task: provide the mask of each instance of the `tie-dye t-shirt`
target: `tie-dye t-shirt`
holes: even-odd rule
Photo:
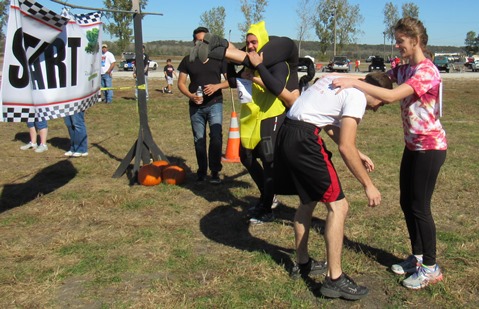
[[[402,118],[405,142],[408,149],[413,151],[428,150],[447,150],[447,144],[446,136],[439,119],[440,110],[439,101],[439,95],[441,79],[439,72],[433,63],[430,59],[426,59],[414,66],[406,65],[401,65],[389,71],[388,73],[391,79],[399,85],[405,83],[414,89],[414,93],[401,101],[401,114]]]

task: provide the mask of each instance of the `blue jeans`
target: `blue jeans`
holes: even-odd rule
[[[69,132],[71,145],[69,150],[73,152],[84,153],[88,152],[88,141],[86,128],[84,118],[84,112],[79,112],[79,113],[69,116],[64,117],[64,121],[67,127]]]
[[[194,140],[195,149],[198,166],[197,172],[198,176],[206,176],[209,162],[210,171],[214,172],[219,172],[222,168],[221,160],[222,152],[222,131],[223,109],[222,101],[206,107],[190,106],[189,110],[192,129]],[[207,153],[206,140],[206,124],[209,123],[210,135],[209,133],[210,140],[208,152]]]
[[[102,74],[101,77],[101,87],[112,87],[112,77],[108,74]],[[103,90],[105,102],[107,103],[111,103],[113,98],[113,90],[105,90],[104,92]]]

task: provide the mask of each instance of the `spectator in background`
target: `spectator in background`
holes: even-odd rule
[[[356,59],[355,64],[355,72],[360,72],[359,65],[360,67],[360,60],[358,59]]]
[[[101,68],[101,88],[112,88],[112,73],[114,69],[116,61],[114,55],[108,51],[108,46],[105,44],[102,45]],[[104,90],[103,92],[104,96],[103,100],[104,99],[107,104],[112,103],[113,95],[113,90]]]
[[[178,77],[173,66],[171,62],[171,59],[167,59],[167,63],[164,68],[164,73],[167,84],[167,86],[163,89],[165,93],[167,93],[172,94],[173,78],[174,75],[178,80]]]
[[[88,140],[86,127],[84,117],[84,111],[72,115],[64,117],[64,122],[67,127],[69,133],[70,139],[70,150],[63,155],[70,157],[84,157],[88,156]]]
[[[21,151],[22,150],[34,149],[36,153],[41,153],[48,150],[46,143],[48,131],[48,125],[46,120],[35,122],[27,122],[27,127],[29,128],[30,142],[25,145],[20,147]],[[40,145],[37,144],[37,130],[40,137]]]

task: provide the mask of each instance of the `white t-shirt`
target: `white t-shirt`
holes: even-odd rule
[[[110,68],[111,64],[116,62],[116,61],[113,54],[111,52],[107,51],[103,54],[102,52],[101,61],[101,74],[105,74],[108,70]]]
[[[337,93],[338,89],[332,89],[331,82],[336,78],[341,77],[329,76],[320,79],[303,92],[287,113],[287,117],[291,119],[307,122],[321,128],[327,125],[334,125],[340,127],[340,121],[342,117],[347,116],[362,119],[365,112],[367,102],[364,93],[354,88],[347,88]]]

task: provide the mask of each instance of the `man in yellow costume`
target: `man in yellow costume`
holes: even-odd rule
[[[263,63],[254,68],[246,67],[236,74],[233,63],[229,64],[228,77],[231,87],[238,88],[241,102],[240,125],[240,135],[241,139],[240,154],[241,161],[248,171],[260,191],[260,198],[257,204],[248,210],[248,214],[251,223],[258,224],[273,221],[274,217],[272,206],[274,197],[273,186],[273,168],[274,146],[277,133],[285,118],[286,107],[277,96],[287,86],[290,75],[290,65],[284,59],[267,67]],[[283,42],[289,43],[287,38],[270,37],[267,32],[263,21],[251,26],[247,33],[246,40],[246,52],[261,52],[264,46],[269,42],[268,46],[272,47],[277,43],[285,45]],[[297,75],[296,80],[290,87],[292,91],[298,88]],[[268,84],[274,86],[267,89],[264,85],[263,80],[269,80]],[[297,61],[297,49],[293,43],[293,54],[295,50]],[[234,61],[235,58],[229,58],[226,51],[226,58]],[[249,57],[243,52],[245,57],[242,62]]]

